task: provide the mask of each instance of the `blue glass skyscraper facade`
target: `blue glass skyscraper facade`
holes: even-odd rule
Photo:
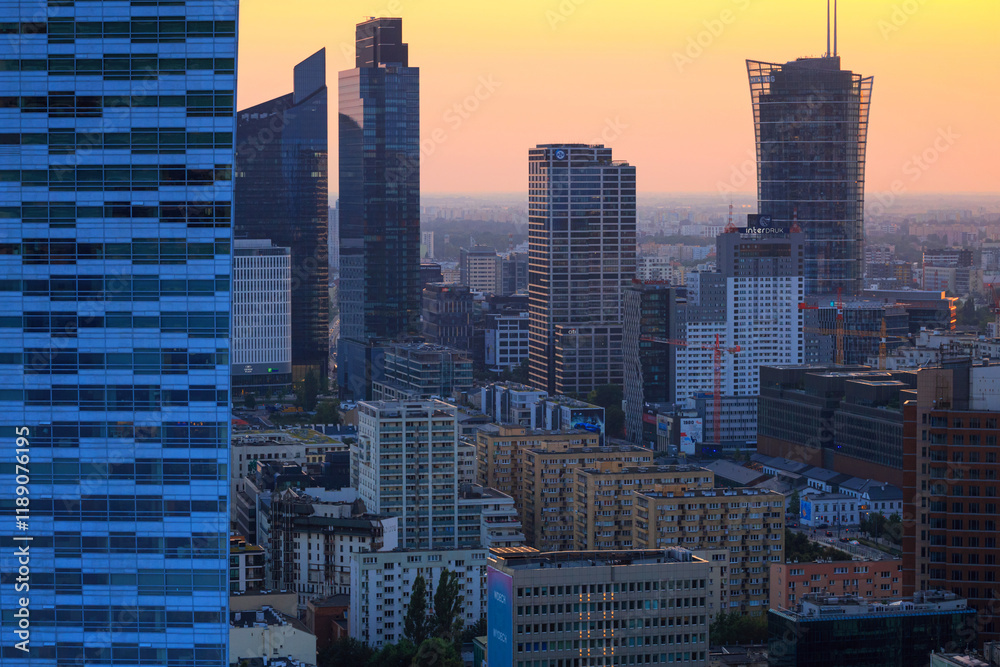
[[[371,398],[371,381],[379,378],[382,354],[381,342],[418,333],[422,284],[420,280],[420,191],[419,68],[408,66],[408,45],[402,42],[400,18],[377,18],[358,24],[356,34],[356,67],[339,74],[339,132],[340,338],[338,346],[338,377],[341,393],[356,398]]]
[[[1,0],[0,9],[0,341],[0,665],[141,665],[219,667],[227,662],[229,356],[233,139],[237,1]]]

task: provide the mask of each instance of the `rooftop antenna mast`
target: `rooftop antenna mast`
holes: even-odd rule
[[[833,17],[833,55],[835,58],[838,54],[837,39],[837,29],[838,17],[837,0],[834,0]]]
[[[831,25],[830,4],[830,0],[827,0],[827,44],[826,57],[831,57]]]

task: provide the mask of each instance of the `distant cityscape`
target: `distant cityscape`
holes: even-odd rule
[[[732,122],[754,123],[756,192],[641,193],[629,154],[600,142],[524,145],[527,181],[521,193],[469,195],[421,193],[421,81],[443,76],[412,61],[402,18],[378,16],[357,23],[331,108],[326,48],[302,57],[287,94],[237,110],[237,3],[16,0],[0,5],[0,233],[0,427],[6,446],[0,457],[0,665],[212,667],[581,667],[676,664],[710,667],[999,667],[1000,197],[985,195],[864,192],[873,77],[843,68],[837,49],[837,3],[828,4],[826,53],[779,63],[745,60],[751,101]],[[337,147],[329,139],[330,113],[337,113]]]

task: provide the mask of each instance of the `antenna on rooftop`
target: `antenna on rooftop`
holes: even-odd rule
[[[831,21],[830,4],[830,0],[827,0],[827,42],[826,57],[831,57]]]
[[[837,0],[834,0],[833,19],[833,55],[835,58],[838,54],[837,39],[837,25],[838,19]]]

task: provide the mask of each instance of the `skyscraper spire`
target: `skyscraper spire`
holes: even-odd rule
[[[833,15],[833,55],[835,58],[838,54],[837,41],[837,25],[838,15],[837,4],[837,0],[834,0]]]
[[[831,57],[831,29],[830,6],[830,0],[827,0],[827,40],[826,57]]]

